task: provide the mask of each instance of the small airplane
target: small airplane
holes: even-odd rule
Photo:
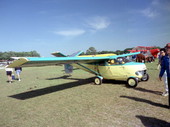
[[[120,80],[128,82],[126,83],[128,87],[135,87],[137,86],[139,81],[146,81],[149,79],[149,75],[147,73],[147,69],[144,63],[130,62],[126,57],[134,55],[141,53],[139,52],[119,55],[111,54],[90,55],[87,55],[79,56],[82,52],[80,51],[78,52],[73,54],[69,56],[67,56],[59,52],[53,53],[51,54],[57,57],[27,57],[15,58],[16,60],[8,66],[8,68],[12,68],[20,66],[22,67],[37,66],[45,66],[63,64],[65,65],[65,69],[66,73],[71,73],[73,69],[73,66],[84,70],[95,75],[94,82],[97,85],[101,85],[103,80],[103,79],[114,80]]]
[[[158,48],[152,47],[138,46],[134,48],[131,50],[127,50],[130,51],[132,53],[137,52],[141,52],[145,54],[146,56],[150,57],[154,56],[152,57],[157,58],[158,56],[158,54],[160,51]]]

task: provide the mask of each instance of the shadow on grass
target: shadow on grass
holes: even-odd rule
[[[138,102],[142,102],[155,106],[165,108],[169,109],[167,108],[170,108],[166,105],[160,104],[161,103],[152,102],[152,101],[141,98],[134,97],[126,96],[120,96],[121,98],[125,98],[133,100]]]
[[[79,79],[79,80],[74,82],[68,83],[63,84],[49,87],[35,90],[30,91],[21,93],[14,95],[8,96],[10,97],[22,100],[28,99],[40,96],[51,93],[67,89],[71,88],[76,87],[87,84],[92,82],[93,78],[89,78],[87,79]]]
[[[79,80],[77,81],[82,80],[84,79],[73,78],[69,75],[64,75],[64,76],[52,78],[48,78],[45,80],[51,80],[64,79],[75,80]]]
[[[149,90],[144,88],[138,87],[137,87],[133,89],[139,91],[143,92],[154,93],[152,94],[160,95],[163,93],[159,91],[157,91]]]
[[[111,83],[115,85],[126,85],[126,81],[113,80],[103,80],[103,83],[107,83],[105,84],[110,83]]]
[[[143,116],[141,115],[137,115],[136,117],[141,120],[141,121],[145,127],[170,127],[170,123],[166,122],[166,121],[155,118]]]
[[[102,83],[108,84],[112,83],[110,84],[117,85],[126,85],[126,81],[110,80],[108,80],[104,79]],[[64,76],[52,78],[48,78],[45,80],[52,80],[63,79],[76,80],[81,80],[77,78],[73,78],[69,75],[64,75]],[[94,78],[93,76],[92,83],[94,79]]]

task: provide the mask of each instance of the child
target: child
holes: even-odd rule
[[[18,81],[21,81],[20,76],[20,72],[21,74],[22,68],[20,67],[16,67],[15,69],[18,79]]]

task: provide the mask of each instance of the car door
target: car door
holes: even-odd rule
[[[123,62],[120,62],[116,60],[114,60],[114,63],[109,65],[108,70],[112,77],[112,79],[118,80],[122,80],[125,79],[125,78],[127,74],[126,75],[126,70],[124,65]]]

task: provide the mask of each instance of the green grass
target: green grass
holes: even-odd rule
[[[93,75],[90,74],[81,70],[75,70],[72,76],[67,78],[63,75],[63,66],[58,66],[23,68],[22,77],[21,82],[17,81],[11,84],[6,83],[7,79],[4,70],[0,70],[0,127],[134,127],[157,126],[166,126],[170,125],[170,110],[166,107],[168,104],[167,98],[160,95],[164,89],[163,82],[158,81],[158,76],[159,72],[155,63],[148,63],[147,65],[150,78],[149,82],[140,82],[138,86],[134,89],[126,88],[125,85],[120,82],[105,82],[101,85],[93,85],[92,80]]]

